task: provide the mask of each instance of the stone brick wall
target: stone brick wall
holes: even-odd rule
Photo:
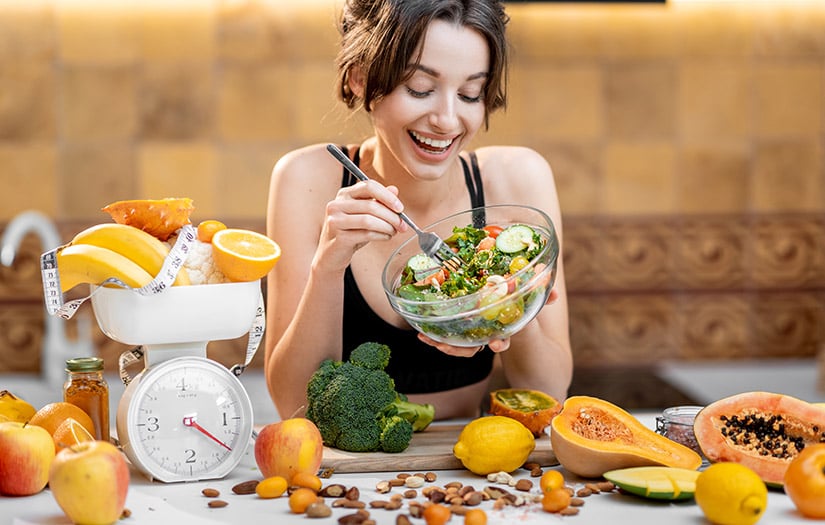
[[[492,117],[491,129],[476,142],[529,145],[544,154],[555,170],[564,217],[566,266],[570,291],[571,327],[577,363],[636,363],[662,360],[749,356],[809,356],[823,339],[825,288],[825,4],[817,0],[718,1],[670,0],[664,5],[513,4],[508,7],[513,55],[509,109]],[[214,218],[263,231],[269,170],[281,153],[316,141],[357,141],[368,129],[362,115],[349,116],[333,96],[334,21],[340,0],[214,0],[87,2],[79,0],[13,0],[0,3],[0,227],[20,211],[35,208],[55,217],[65,240],[84,227],[107,219],[99,207],[117,199],[187,195],[195,199],[195,220]],[[42,317],[36,244],[29,242],[14,268],[0,268],[0,370],[36,370]],[[242,354],[242,341],[215,348],[232,363]],[[108,362],[121,350],[97,333]]]

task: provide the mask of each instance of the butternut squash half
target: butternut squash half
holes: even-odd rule
[[[605,472],[616,469],[645,466],[659,466],[676,467],[695,470],[703,464],[701,456],[689,448],[654,432],[626,411],[607,401],[587,396],[573,396],[566,400],[560,413],[552,419],[550,436],[554,454],[563,467],[574,474],[587,478],[601,477]]]

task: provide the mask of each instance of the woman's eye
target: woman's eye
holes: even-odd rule
[[[462,94],[459,94],[459,98],[465,102],[470,103],[476,103],[481,101],[482,99],[482,95],[480,94],[476,96],[470,96]]]
[[[408,93],[412,96],[416,98],[423,98],[427,96],[430,92],[431,91],[419,91],[415,90],[408,86],[406,88]]]

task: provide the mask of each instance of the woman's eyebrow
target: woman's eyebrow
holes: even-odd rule
[[[420,64],[411,64],[410,67],[412,69],[421,71],[430,76],[437,78],[441,76],[439,72],[427,66]],[[487,72],[478,72],[467,77],[466,81],[470,81],[485,78],[489,76]]]

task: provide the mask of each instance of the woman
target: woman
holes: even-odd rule
[[[279,160],[273,170],[268,207],[268,234],[281,245],[284,255],[268,278],[268,318],[265,367],[270,392],[282,418],[290,417],[306,404],[305,389],[308,379],[324,358],[342,360],[362,341],[385,342],[393,350],[388,372],[411,401],[434,403],[437,418],[475,417],[489,387],[494,355],[499,355],[506,379],[511,386],[545,391],[560,400],[565,397],[572,373],[563,269],[560,264],[550,304],[518,334],[482,347],[464,348],[438,343],[412,330],[391,308],[381,287],[381,269],[391,253],[411,233],[396,213],[403,210],[421,226],[480,204],[524,204],[542,209],[552,218],[560,236],[561,218],[552,173],[546,161],[534,151],[518,147],[483,147],[472,153],[464,150],[494,110],[504,105],[507,56],[505,36],[506,15],[498,0],[347,0],[341,19],[342,44],[337,61],[339,95],[350,109],[363,108],[371,119],[374,135],[359,143],[343,147],[372,181],[355,182],[321,144],[293,151]]]

